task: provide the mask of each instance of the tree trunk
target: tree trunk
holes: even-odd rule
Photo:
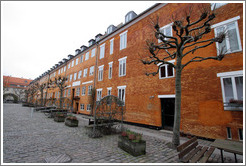
[[[60,89],[60,106],[58,107],[62,108],[63,101],[62,97],[63,93],[63,89]]]
[[[41,89],[41,106],[43,106],[43,89]]]
[[[181,58],[177,57],[176,73],[175,82],[175,90],[176,94],[175,103],[175,109],[174,122],[173,133],[172,144],[173,148],[176,148],[180,143],[180,129],[181,111],[181,71],[182,73],[181,64]]]

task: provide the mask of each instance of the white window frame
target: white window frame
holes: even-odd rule
[[[90,67],[89,76],[92,76],[94,73],[94,66],[92,66]]]
[[[82,70],[80,70],[78,74],[78,79],[81,79],[82,74]]]
[[[113,53],[114,47],[114,38],[110,40],[110,55],[114,54]]]
[[[73,59],[71,67],[75,66],[74,65],[74,61]]]
[[[64,66],[64,73],[66,70],[66,66]]]
[[[111,79],[112,79],[113,66],[113,62],[110,62],[108,63],[109,65],[108,78]],[[110,71],[111,71],[111,72],[110,73]]]
[[[81,55],[80,60],[81,64],[83,62],[84,56],[85,55]]]
[[[89,51],[88,51],[85,56],[85,61],[89,59]]]
[[[84,104],[80,104],[80,110],[84,110]]]
[[[86,92],[86,86],[83,86],[82,88],[81,95],[84,96],[85,96]]]
[[[166,34],[166,32],[169,27],[171,30],[171,35],[169,36],[173,36],[172,27],[173,23],[169,23],[171,24],[168,24],[160,28],[160,32],[162,32],[165,36]],[[165,40],[169,40],[171,38],[164,38]],[[158,43],[162,42],[162,41],[158,39]]]
[[[80,87],[79,87],[77,88],[76,89],[76,96],[80,96]]]
[[[76,61],[76,65],[78,65],[79,58],[77,58]]]
[[[83,73],[83,77],[87,77],[88,68],[85,68]]]
[[[127,76],[126,75],[126,61],[127,57],[123,57],[123,58],[118,59],[119,63],[119,77]],[[124,67],[125,64],[125,69]]]
[[[92,49],[91,53],[91,57],[94,57],[95,55],[96,48],[95,48],[93,49]]]
[[[73,75],[71,73],[70,78],[70,83],[72,81]]]
[[[92,92],[91,94],[92,90],[92,85],[89,85],[88,88],[88,95],[92,95]]]
[[[103,73],[104,65],[102,65],[98,67],[98,81],[102,81],[103,79]]]
[[[127,48],[127,34],[128,30],[124,32],[119,35],[120,37],[120,50],[122,50],[126,48]]]
[[[60,74],[60,68],[58,71],[58,74]]]
[[[78,79],[77,78],[77,73],[74,73],[74,80]]]
[[[235,77],[243,77],[243,70],[239,70],[239,71],[226,72],[222,73],[217,73],[217,77],[220,77],[221,87],[222,93],[223,103],[227,102],[226,101],[224,86],[223,78],[224,79],[225,78],[231,78],[232,83],[233,97],[236,100],[238,100],[237,90],[236,86]],[[236,108],[230,107],[224,107],[224,110],[233,110]],[[244,109],[240,107],[237,109],[242,110]]]
[[[211,10],[217,9],[229,3],[211,3]],[[215,8],[214,9],[214,7],[215,7]]]
[[[63,68],[59,69],[61,70],[61,75],[63,72]]]
[[[230,139],[231,141],[232,137],[231,127],[226,127],[227,135],[227,139]],[[229,136],[230,134],[230,138]],[[229,129],[230,130],[228,130],[228,129]],[[229,131],[229,134],[228,132]]]
[[[173,76],[167,76],[168,74],[168,65],[170,64],[163,64],[162,66],[160,62],[157,66],[160,66],[159,71],[159,79],[163,79],[176,77],[175,76],[175,70],[173,66]],[[161,67],[165,67],[165,73],[166,71],[165,75],[167,75],[165,77],[161,77]],[[175,61],[176,60],[172,60],[167,62],[172,63],[173,63],[174,65]]]
[[[126,89],[126,85],[122,86],[119,86],[117,87],[118,91],[118,98],[119,98],[125,103]],[[122,91],[124,88],[124,96],[122,96]],[[121,96],[119,96],[119,93],[121,89]],[[125,104],[124,103],[124,105],[125,105]]]
[[[68,65],[68,70],[70,67],[70,62]]]
[[[230,19],[220,22],[211,26],[211,28],[214,28],[215,37],[217,37],[217,28],[218,28],[224,27],[225,31],[227,28],[226,28],[228,24],[234,23],[235,25],[236,32],[237,36],[239,49],[237,50],[231,51],[230,48],[229,38],[228,34],[226,34],[226,38],[224,39],[226,43],[226,46],[228,49],[226,53],[226,54],[235,53],[233,52],[238,52],[242,51],[241,41],[240,37],[238,24],[237,20],[241,19],[240,18],[240,16],[235,16],[237,17],[234,17]],[[219,44],[220,43],[216,42],[217,54],[218,56],[220,50],[218,50],[219,46]]]
[[[112,94],[112,87],[108,87],[107,90],[107,95],[113,95]],[[110,91],[110,94],[109,93]]]
[[[100,58],[98,59],[100,59],[104,58],[105,54],[105,43],[101,45],[100,46]]]
[[[87,110],[88,112],[91,111],[91,104],[87,104]]]
[[[101,100],[102,98],[102,88],[100,89],[95,90],[97,91],[97,101]]]

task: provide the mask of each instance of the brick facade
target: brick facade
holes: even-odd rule
[[[149,54],[146,45],[146,40],[157,40],[154,38],[153,27],[149,20],[155,20],[158,15],[160,27],[170,24],[173,16],[179,18],[184,14],[182,11],[188,10],[191,4],[174,3],[168,4],[157,4],[146,10],[130,21],[117,27],[112,33],[102,35],[97,41],[59,66],[44,74],[52,75],[56,71],[56,76],[61,75],[57,72],[66,65],[66,71],[61,74],[68,77],[67,89],[71,89],[71,94],[69,97],[73,100],[73,90],[76,94],[76,89],[80,87],[79,99],[73,102],[73,106],[76,112],[86,114],[91,114],[85,109],[89,103],[88,86],[91,85],[96,89],[102,91],[102,97],[106,96],[110,87],[111,89],[111,94],[117,96],[121,93],[125,93],[125,104],[126,108],[125,121],[135,123],[165,128],[163,120],[162,107],[167,98],[175,98],[175,77],[160,79],[158,75],[154,76],[146,76],[144,73],[157,70],[157,66],[146,66],[141,63],[140,59],[142,55]],[[208,138],[227,138],[227,126],[231,129],[232,139],[237,140],[239,139],[238,129],[243,129],[243,111],[228,111],[224,109],[221,82],[218,73],[241,71],[243,70],[243,48],[241,50],[227,54],[222,61],[216,61],[210,60],[199,63],[192,63],[183,70],[182,75],[182,93],[181,116],[181,130],[182,132]],[[216,18],[212,25],[237,17],[236,21],[238,26],[241,48],[243,45],[243,4],[237,3],[230,3],[216,9]],[[203,49],[199,50],[195,52],[196,56],[213,56],[217,54],[216,46],[215,44]],[[192,16],[194,20],[199,17],[199,9],[201,4],[192,4],[194,6]],[[121,68],[127,72],[120,77],[120,66],[121,60],[125,60],[126,66]],[[120,43],[124,40],[120,38],[126,33],[126,48],[121,49]],[[210,33],[203,39],[213,38],[215,35],[214,28]],[[99,81],[99,67],[103,68],[103,79]],[[104,58],[100,58],[100,49],[105,46]],[[110,42],[113,38],[113,53],[110,55]],[[109,64],[112,64],[112,78],[109,78]],[[90,66],[94,66],[94,74],[89,76]],[[84,85],[86,88],[86,94],[82,97],[81,92]],[[208,3],[202,5],[210,10],[212,6]],[[88,67],[87,76],[83,78],[84,70]],[[95,47],[95,56],[91,58],[91,52]],[[82,76],[78,80],[78,72],[82,69]],[[74,60],[74,66],[68,69],[68,64],[72,63]],[[89,52],[89,59],[85,60],[86,52]],[[188,61],[192,55],[188,55],[184,62]],[[48,94],[56,92],[56,90],[48,90]],[[84,104],[84,110],[79,109],[81,104]],[[74,73],[77,73],[77,78],[74,80]],[[75,66],[77,57],[80,61]],[[83,62],[81,62],[81,56],[83,56]],[[70,82],[70,74],[73,78]],[[125,90],[119,92],[122,87]]]

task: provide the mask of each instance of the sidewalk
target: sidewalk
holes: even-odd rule
[[[179,163],[177,150],[169,149],[166,143],[170,142],[172,135],[169,133],[130,125],[124,125],[127,127],[137,132],[143,133],[143,139],[146,140],[146,155],[134,157],[117,147],[118,141],[118,135],[106,135],[100,138],[95,139],[89,138],[86,132],[85,125],[88,125],[88,120],[79,115],[75,115],[79,118],[79,126],[74,128],[67,127],[62,123],[53,122],[55,121],[51,118],[47,118],[42,112],[33,112],[32,114],[31,108],[23,107],[19,104],[3,104],[3,163],[43,163],[52,157],[61,156],[70,157],[71,159],[70,163],[149,163]],[[212,158],[208,161],[214,163],[221,162],[219,154],[213,154]],[[233,163],[235,158],[227,157],[225,153],[225,162]],[[238,161],[242,163],[242,160],[238,157]],[[186,138],[181,138],[182,142]]]

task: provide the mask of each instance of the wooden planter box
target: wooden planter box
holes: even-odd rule
[[[133,142],[126,137],[120,136],[119,135],[118,146],[118,147],[127,152],[133,156],[137,156],[146,154],[146,141],[142,140],[139,142]]]
[[[55,116],[54,119],[54,121],[59,122],[64,122],[65,120],[65,116]]]
[[[65,119],[65,125],[71,127],[78,127],[78,120]]]

